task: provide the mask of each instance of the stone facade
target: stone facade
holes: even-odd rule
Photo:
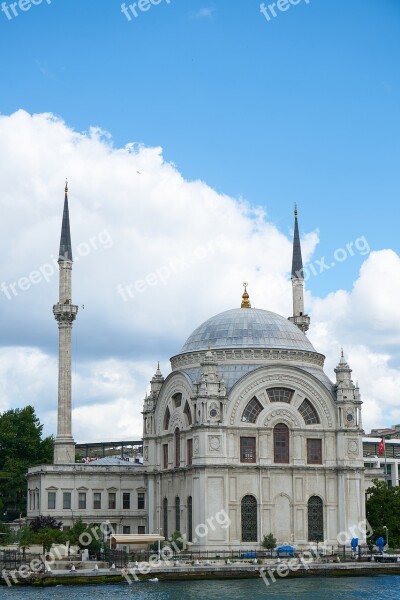
[[[123,465],[112,465],[113,460],[109,460],[110,465],[105,464],[45,465],[30,469],[28,475],[28,520],[40,515],[48,515],[62,521],[64,528],[69,528],[79,519],[88,524],[95,523],[111,523],[116,533],[148,533],[147,508],[148,500],[146,480],[141,466],[127,463]]]
[[[171,372],[165,380],[158,366],[143,406],[143,467],[114,460],[83,465],[71,464],[72,449],[70,381],[70,334],[76,307],[71,303],[70,280],[72,257],[68,228],[62,235],[64,258],[60,263],[60,302],[53,308],[60,327],[59,421],[54,465],[34,468],[28,472],[29,520],[41,513],[53,515],[68,527],[79,517],[87,523],[111,522],[120,533],[153,533],[168,536],[179,529],[197,550],[259,548],[264,535],[272,532],[280,544],[296,544],[299,548],[320,540],[336,546],[339,534],[350,534],[365,518],[365,491],[360,392],[351,379],[351,369],[342,356],[336,370],[336,382],[332,383],[323,370],[324,356],[316,351],[306,336],[311,319],[304,313],[304,279],[296,211],[292,272],[293,294],[293,316],[288,319],[268,311],[252,308],[246,286],[240,308],[227,311],[208,320],[194,331],[178,354],[171,359]]]
[[[342,358],[337,368],[337,384],[330,386],[321,369],[316,367],[314,353],[310,353],[308,364],[304,353],[299,353],[300,363],[287,358],[260,358],[261,353],[254,349],[247,355],[248,366],[253,359],[255,368],[239,379],[227,391],[224,380],[227,363],[217,361],[218,350],[193,352],[184,369],[177,366],[158,389],[154,388],[144,404],[144,465],[148,473],[149,497],[149,526],[152,531],[163,530],[163,535],[179,528],[200,549],[222,548],[259,547],[264,535],[272,532],[280,543],[306,545],[317,536],[331,544],[336,544],[338,533],[348,531],[364,519],[364,475],[359,391],[350,379],[351,371]],[[223,510],[229,517],[231,524],[228,528],[216,524],[216,515]],[[196,535],[196,526],[211,522],[216,526],[207,528],[207,535]],[[196,367],[200,375],[195,384],[190,376]],[[312,515],[320,519],[318,527],[310,521]],[[280,429],[285,432],[283,438],[284,448],[280,447]],[[179,357],[173,357],[172,364],[180,363]]]

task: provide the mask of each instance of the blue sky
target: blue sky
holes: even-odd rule
[[[96,440],[108,437],[110,418],[121,438],[140,434],[142,400],[158,359],[167,375],[170,357],[177,353],[192,330],[212,315],[239,305],[243,281],[248,280],[253,306],[291,315],[290,265],[294,202],[299,206],[303,253],[314,273],[307,282],[306,309],[311,315],[310,341],[326,356],[326,372],[332,380],[342,345],[362,389],[366,429],[399,422],[400,352],[399,162],[400,154],[400,0],[303,0],[267,20],[256,0],[164,0],[129,21],[121,10],[121,0],[45,0],[23,12],[17,1],[15,17],[7,0],[0,12],[0,204],[0,287],[0,370],[0,410],[33,403],[49,434],[56,428],[57,328],[50,309],[57,298],[57,273],[54,267],[50,276],[9,297],[9,285],[45,267],[58,250],[65,175],[70,179],[70,213],[74,251],[73,300],[82,307],[74,328],[74,420],[77,440],[87,439],[96,410]],[[124,300],[118,292],[168,268],[169,277]],[[108,133],[95,134],[92,127]]]
[[[163,147],[165,158],[175,163],[186,179],[202,179],[218,191],[265,207],[270,219],[287,235],[291,231],[293,202],[300,204],[302,231],[320,230],[319,256],[331,257],[334,250],[364,234],[373,250],[390,247],[398,250],[400,127],[399,110],[400,92],[399,88],[400,4],[397,0],[311,0],[308,5],[303,2],[267,21],[254,0],[171,0],[169,5],[165,0],[129,21],[120,10],[121,2],[112,0],[46,0],[10,20],[0,12],[0,44],[3,58],[0,67],[0,112],[7,115],[22,107],[29,112],[53,112],[78,131],[86,131],[92,124],[110,132],[117,147],[133,141]],[[324,294],[339,287],[349,289],[363,259],[356,257],[312,282],[313,294]]]

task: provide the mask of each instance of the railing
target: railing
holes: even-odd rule
[[[104,562],[108,562],[110,566],[114,564],[116,568],[121,568],[126,567],[130,559],[130,555],[124,551],[107,549],[103,552],[96,553],[96,560]]]
[[[0,551],[0,572],[4,570],[7,571],[14,570],[18,570],[21,566],[25,566],[34,565],[35,572],[44,571],[44,564],[42,555],[39,554],[27,553],[24,554],[18,551],[10,550],[12,551]]]
[[[209,560],[256,560],[284,558],[290,558],[290,555],[281,551],[263,549],[259,550],[244,547],[237,550],[220,550],[198,551],[185,550],[178,552],[174,551],[170,546],[168,551],[164,553],[161,547],[161,560],[165,560],[191,562]],[[318,548],[316,543],[312,548],[294,548],[294,557],[300,556],[311,551],[314,556],[323,561],[326,560],[332,561],[338,557],[340,561],[347,560],[368,560],[371,556],[371,552],[366,545],[359,545],[355,554],[350,545],[346,546],[334,546],[322,547],[320,543]],[[158,555],[157,551],[150,551],[146,551],[132,552],[127,555],[130,562],[147,562],[150,558]]]

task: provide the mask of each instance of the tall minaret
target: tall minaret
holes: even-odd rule
[[[295,215],[292,267],[292,273],[291,277],[292,281],[293,301],[293,316],[288,319],[296,325],[299,329],[305,333],[309,328],[310,324],[310,318],[304,312],[304,280],[302,256],[298,223],[298,215],[297,206],[295,206],[294,217]]]
[[[54,450],[54,464],[62,464],[75,463],[75,443],[73,439],[71,423],[72,419],[71,398],[71,343],[72,325],[77,315],[78,306],[72,304],[71,294],[72,254],[69,218],[68,199],[68,184],[66,181],[64,206],[58,264],[59,264],[59,302],[53,306],[53,314],[58,323],[59,331],[59,362],[58,385],[58,424]]]

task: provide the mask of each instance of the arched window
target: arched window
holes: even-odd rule
[[[177,497],[175,499],[175,529],[176,531],[180,531],[180,499],[181,498]]]
[[[241,504],[241,520],[242,542],[257,542],[257,501],[255,497],[251,495],[247,495],[243,497]]]
[[[323,541],[324,537],[323,516],[323,502],[321,498],[317,496],[311,496],[308,502],[308,541],[312,541],[319,542]]]
[[[294,391],[287,388],[277,387],[268,389],[267,388],[267,392],[270,402],[279,402],[290,403],[294,393]]]
[[[181,393],[177,393],[173,395],[172,398],[174,402],[175,407],[178,408],[181,406],[182,400],[182,395]]]
[[[275,426],[274,431],[274,462],[276,463],[289,464],[289,429],[285,424],[281,423]]]
[[[302,403],[298,409],[304,420],[306,425],[320,424],[320,421],[318,415],[314,407],[311,402],[306,398]]]
[[[192,425],[192,416],[190,407],[187,401],[186,401],[184,410],[184,414],[185,414],[188,420],[188,424],[191,425]]]
[[[187,506],[187,521],[188,519],[187,528],[187,532],[188,542],[192,542],[193,538],[192,511],[192,497],[190,496],[188,497]]]
[[[179,428],[175,428],[175,465],[176,467],[180,467],[180,432]]]
[[[164,430],[168,430],[170,421],[170,412],[169,407],[167,407],[164,416]]]
[[[167,540],[168,536],[168,502],[167,498],[163,498],[163,530],[162,534]]]
[[[254,396],[248,403],[246,407],[243,412],[242,418],[242,422],[256,423],[257,419],[259,415],[262,411],[263,407],[257,398]]]

